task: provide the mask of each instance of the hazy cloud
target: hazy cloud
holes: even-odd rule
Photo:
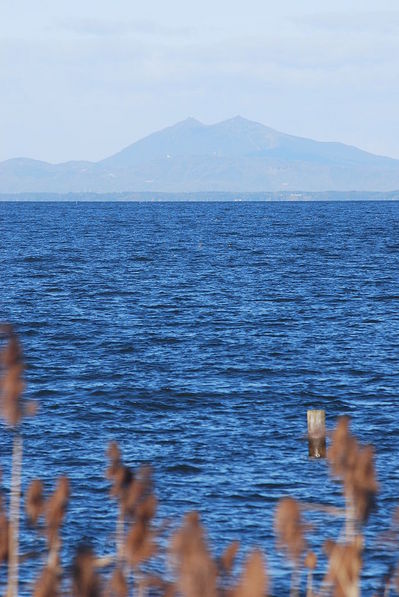
[[[151,37],[182,38],[195,34],[195,27],[182,27],[166,25],[155,21],[147,20],[120,20],[89,18],[69,18],[56,21],[54,26],[54,30],[62,31],[82,36],[94,36],[98,37],[121,36],[138,35]]]
[[[367,33],[390,34],[395,34],[399,32],[399,10],[378,10],[380,11],[340,12],[326,12],[297,16],[291,19],[294,24],[302,26],[313,32],[317,29],[327,32]]]
[[[150,132],[191,115],[205,122],[214,122],[240,113],[280,130],[321,139],[333,139],[361,146],[368,150],[399,156],[397,107],[399,100],[399,35],[394,34],[399,22],[399,10],[389,10],[389,0],[381,0],[384,10],[369,10],[376,0],[353,1],[351,10],[343,0],[326,0],[322,5],[316,0],[283,0],[277,5],[251,0],[241,7],[223,0],[216,4],[207,0],[190,8],[173,0],[169,4],[148,0],[145,5],[132,7],[131,1],[119,0],[111,6],[108,1],[62,0],[49,4],[48,12],[34,9],[26,0],[13,0],[0,23],[0,73],[2,84],[0,119],[0,159],[21,155],[57,161],[73,158],[99,159]]]

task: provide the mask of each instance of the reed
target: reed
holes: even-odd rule
[[[13,443],[10,506],[7,530],[8,547],[6,557],[8,561],[8,572],[7,597],[18,597],[19,567],[19,534],[21,490],[21,475],[23,444],[20,429],[20,423],[24,414],[34,414],[35,408],[33,404],[24,404],[23,399],[24,382],[23,377],[24,366],[21,345],[11,325],[0,325],[0,337],[5,338],[6,342],[0,354],[0,366],[1,370],[0,385],[0,412],[7,425],[11,427],[14,436]]]
[[[46,555],[30,592],[36,597],[57,597],[61,595],[73,595],[77,597],[125,597],[132,595],[139,597],[265,597],[272,589],[272,581],[266,569],[266,559],[261,550],[255,549],[248,554],[240,571],[235,563],[241,546],[238,541],[233,541],[217,559],[212,555],[199,514],[195,512],[186,514],[177,529],[169,536],[166,550],[163,535],[166,528],[156,522],[157,503],[151,467],[144,466],[134,471],[125,464],[119,446],[112,442],[107,449],[108,466],[105,473],[110,485],[110,498],[117,503],[114,550],[111,555],[97,554],[77,541],[76,553],[72,566],[64,566],[61,560],[62,528],[70,497],[69,481],[65,476],[57,479],[52,493],[45,495],[43,482],[37,478],[30,484],[24,499],[26,518],[39,537],[46,537]],[[360,575],[363,567],[364,527],[375,506],[378,487],[374,464],[374,449],[370,446],[362,446],[351,433],[349,418],[339,418],[330,438],[327,460],[332,478],[341,484],[344,504],[342,508],[327,504],[301,503],[292,497],[284,497],[278,502],[275,512],[276,548],[284,553],[292,567],[291,584],[287,594],[296,597],[300,594],[300,587],[306,585],[306,597],[357,597],[361,594]],[[20,423],[23,416],[34,414],[35,408],[23,401],[23,366],[22,351],[17,337],[11,326],[1,326],[2,347],[0,358],[0,413],[14,436],[9,503],[0,494],[0,564],[7,564],[7,597],[17,597],[19,593],[19,571],[22,566],[40,566],[33,563],[28,554],[20,554],[19,543],[20,512],[21,508],[22,438]],[[327,558],[327,567],[308,546],[309,525],[305,521],[306,512],[317,510],[342,522],[342,529],[335,541],[320,541]],[[381,581],[381,595],[389,596],[394,591],[399,592],[399,573],[393,566]],[[399,545],[399,513],[391,524],[390,539],[395,546]],[[166,569],[155,574],[149,564],[161,555]]]

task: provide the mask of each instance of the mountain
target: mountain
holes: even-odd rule
[[[99,162],[75,161],[57,164],[22,158],[12,159],[0,163],[0,193],[41,192],[62,193],[77,192],[96,193],[137,191],[191,192],[222,191],[245,192],[280,191],[388,191],[399,189],[399,160],[374,155],[354,147],[339,143],[321,142],[282,133],[239,116],[210,126],[190,118],[148,136]]]

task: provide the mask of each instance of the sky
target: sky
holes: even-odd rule
[[[191,116],[209,124],[239,115],[287,133],[320,140],[339,141],[360,147],[371,152],[399,158],[399,1],[395,0],[237,0],[147,0],[143,2],[119,0],[0,0],[0,160],[23,156],[55,163],[70,160],[98,160],[112,154],[148,134]]]

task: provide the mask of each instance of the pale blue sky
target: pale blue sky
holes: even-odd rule
[[[0,160],[21,155],[54,162],[75,159],[96,160],[111,154],[149,133],[191,115],[209,124],[239,114],[285,132],[322,140],[338,140],[375,152],[399,158],[399,0],[244,0],[203,0],[196,2],[170,0],[138,2],[122,0],[0,0]]]

